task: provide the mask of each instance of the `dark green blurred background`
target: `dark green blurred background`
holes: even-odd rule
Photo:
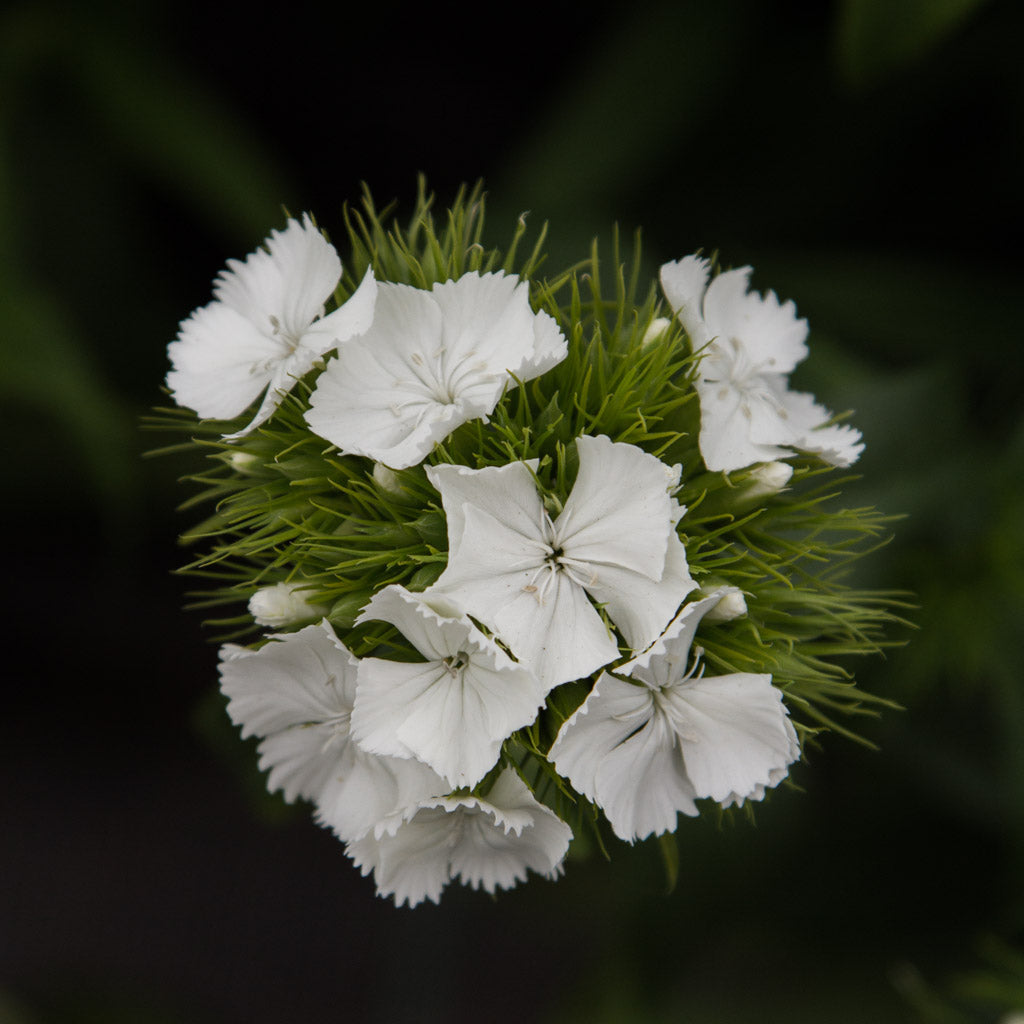
[[[8,4],[0,15],[0,363],[7,659],[0,772],[0,1024],[337,1021],[684,1022],[696,1024],[997,1021],[1024,999],[1024,539],[1024,409],[1020,330],[1024,161],[1024,6],[1014,0],[769,0],[420,9],[338,4],[325,11],[299,0],[261,16],[244,4],[39,2]],[[196,615],[179,611],[189,582],[169,575],[183,558],[173,538],[192,521],[174,511],[186,462],[139,457],[164,439],[141,434],[137,421],[160,396],[168,343],[228,257],[243,257],[290,211],[310,210],[340,239],[342,202],[358,200],[361,180],[408,211],[421,170],[444,204],[461,181],[487,180],[491,244],[502,244],[520,212],[550,224],[552,268],[583,256],[591,236],[643,226],[648,269],[702,247],[755,267],[754,285],[793,298],[812,326],[812,357],[796,379],[834,409],[852,408],[869,447],[848,500],[906,514],[892,544],[863,564],[862,584],[913,589],[920,605],[910,645],[862,667],[862,685],[907,707],[857,724],[878,752],[832,735],[792,773],[799,788],[774,792],[752,825],[683,821],[679,888],[667,897],[656,849],[617,847],[612,862],[571,863],[558,885],[537,881],[495,900],[459,889],[412,913],[376,899],[328,833],[255,797],[217,742],[216,652]]]

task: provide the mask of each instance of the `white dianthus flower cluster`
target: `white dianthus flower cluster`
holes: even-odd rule
[[[629,842],[676,830],[677,815],[697,815],[699,799],[726,807],[761,798],[784,778],[802,750],[781,691],[770,671],[721,671],[696,642],[701,629],[725,630],[747,617],[749,595],[723,572],[714,581],[687,558],[687,509],[679,499],[684,466],[661,458],[663,447],[631,441],[595,416],[552,449],[569,469],[562,494],[554,494],[548,460],[530,451],[459,459],[444,446],[467,423],[486,434],[498,407],[560,366],[579,341],[554,314],[531,306],[531,282],[507,271],[469,271],[424,287],[382,279],[370,265],[346,300],[334,303],[343,269],[338,253],[308,216],[290,221],[243,262],[231,261],[216,281],[214,301],[191,314],[170,346],[167,385],[176,403],[207,420],[247,419],[220,434],[226,465],[241,478],[256,471],[237,446],[270,430],[288,396],[302,403],[303,429],[332,458],[363,465],[366,485],[385,501],[401,497],[403,471],[420,471],[448,540],[442,568],[426,586],[385,573],[353,617],[351,645],[314,583],[264,576],[250,595],[251,620],[274,631],[252,647],[228,642],[221,648],[221,686],[232,722],[260,740],[259,757],[271,790],[315,804],[317,820],[338,834],[354,863],[398,904],[437,901],[450,880],[492,892],[521,882],[529,872],[559,876],[574,832],[509,751],[517,736],[527,735],[565,787],[600,810],[614,834]],[[687,338],[694,371],[686,383],[699,401],[699,458],[687,472],[744,472],[747,501],[768,501],[787,488],[795,455],[839,467],[853,463],[863,447],[855,429],[839,425],[810,395],[789,390],[787,376],[806,355],[807,326],[791,304],[748,291],[749,268],[711,275],[708,261],[693,255],[660,269],[667,310],[637,335],[637,353]],[[552,739],[544,744],[538,722],[575,683],[578,697],[565,714],[548,720]],[[339,547],[368,527],[355,519],[331,533]],[[301,380],[309,395],[290,394]]]

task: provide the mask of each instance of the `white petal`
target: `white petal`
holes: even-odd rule
[[[748,290],[751,267],[744,267],[719,274],[709,285],[704,300],[704,314],[710,336],[717,339],[717,346],[738,342],[749,362],[763,367],[763,372],[787,374],[807,355],[806,339],[808,328],[805,320],[797,318],[793,302],[780,303],[772,291],[763,296]]]
[[[799,416],[794,416],[789,407],[789,402],[792,394],[788,389],[788,380],[781,374],[763,374],[752,379],[743,393],[742,411],[748,423],[748,434],[753,444],[759,447],[778,445],[790,446],[796,443],[802,434]]]
[[[548,592],[542,596],[522,590],[492,615],[495,632],[510,648],[520,661],[534,672],[543,684],[546,692],[556,685],[587,676],[619,657],[618,646],[583,590],[563,573],[556,573],[551,580]]]
[[[414,753],[399,737],[399,729],[407,718],[407,701],[420,699],[445,672],[444,666],[436,662],[422,662],[410,663],[384,659],[364,658],[360,660],[357,696],[352,721],[352,736],[362,749],[377,754],[401,758],[415,757]]]
[[[301,345],[319,356],[352,338],[362,334],[369,328],[374,318],[378,287],[372,268],[368,268],[360,284],[344,304],[330,313],[314,321],[302,336]]]
[[[673,526],[669,539],[661,578],[656,582],[643,575],[613,566],[596,566],[592,580],[585,586],[588,592],[605,610],[634,651],[642,651],[655,642],[677,611],[684,598],[698,586],[690,576],[684,547]]]
[[[848,425],[831,425],[814,431],[804,436],[798,446],[802,449],[819,455],[822,460],[833,466],[847,468],[857,461],[865,448],[860,431]]]
[[[771,785],[795,758],[792,727],[780,691],[772,685],[770,674],[735,673],[728,675],[697,678],[666,691],[666,698],[671,704],[675,721],[684,722],[688,737],[680,740],[683,759],[698,796],[724,801],[734,794],[750,796],[757,786]]]
[[[265,737],[286,728],[321,722],[348,714],[354,701],[357,663],[325,622],[274,639],[260,650],[239,657],[236,648],[230,648],[220,666],[221,690],[229,699],[228,712],[234,723],[242,727],[242,737],[254,735]]]
[[[597,799],[596,780],[598,770],[606,755],[648,722],[653,714],[653,700],[650,690],[643,686],[631,685],[602,672],[584,703],[563,723],[547,757],[577,791],[593,801]]]
[[[794,425],[796,436],[792,443],[803,450],[819,454],[823,460],[834,466],[847,467],[858,459],[864,448],[859,431],[847,425],[824,425],[832,417],[832,413],[825,407],[816,402],[812,395],[800,392],[786,392],[784,405],[787,416]]]
[[[482,815],[476,815],[470,821],[477,834],[465,839],[452,850],[451,871],[462,883],[493,893],[497,888],[506,889],[525,879],[530,869],[548,878],[558,875],[572,835],[571,829],[549,809],[537,801],[514,771],[506,768],[479,807],[489,810],[501,833]]]
[[[365,875],[373,871],[379,894],[393,896],[397,905],[414,906],[425,899],[437,902],[445,885],[453,877],[490,893],[523,880],[530,869],[552,877],[558,870],[571,838],[571,830],[548,810],[538,803],[509,769],[501,775],[486,798],[471,796],[432,800],[402,823],[392,835],[370,836],[349,844],[348,851]]]
[[[723,592],[718,592],[683,606],[658,638],[647,648],[616,670],[621,674],[633,676],[654,689],[676,684],[686,678],[689,672],[690,652],[699,623],[720,602]]]
[[[723,808],[740,805],[747,799],[759,801],[763,799],[768,788],[773,788],[788,775],[788,764],[800,758],[800,747],[796,732],[788,717],[785,722],[785,729],[790,741],[790,746],[786,767],[774,768],[769,771],[768,781],[764,784],[760,783],[756,784],[750,792],[741,794],[734,792],[720,802]]]
[[[533,587],[539,573],[545,573],[545,549],[541,542],[523,534],[475,505],[462,505],[460,520],[462,527],[455,556],[450,551],[448,565],[428,594],[438,594],[448,598],[470,615],[488,625],[501,609],[520,595],[536,593]]]
[[[411,820],[403,822],[393,834],[377,836],[368,834],[348,844],[347,851],[364,876],[373,873],[378,895],[393,897],[396,906],[408,905],[414,907],[426,899],[437,904],[444,888],[450,880],[449,849],[451,833],[461,823],[441,806],[420,809]]]
[[[363,751],[353,743],[349,743],[317,798],[317,820],[334,831],[344,842],[352,841],[372,832],[379,835],[399,816],[409,813],[424,801],[447,791],[449,786],[427,766],[415,760],[384,757]]]
[[[753,464],[791,455],[790,451],[775,444],[754,443],[750,435],[750,419],[743,409],[744,393],[729,383],[706,383],[699,380],[696,385],[700,400],[701,422],[699,445],[707,470],[728,472],[744,468]]]
[[[341,276],[341,262],[336,251],[305,214],[302,223],[290,218],[284,231],[273,231],[265,243],[266,249],[256,250],[243,262],[231,259],[215,285],[215,294],[220,301],[237,311],[261,328],[272,329],[271,317],[284,336],[297,341],[316,317],[323,313],[324,305]]]
[[[693,789],[681,761],[675,737],[656,712],[653,694],[646,686],[632,685],[604,673],[580,709],[564,723],[548,757],[577,790],[600,806],[617,836],[629,841],[674,829],[677,814],[697,815]]]
[[[517,366],[532,354],[534,346],[534,315],[530,306],[527,283],[514,276],[496,273],[481,274],[472,271],[457,279],[435,284],[430,292],[442,311],[443,327],[441,363],[446,371],[445,378],[455,387],[461,386],[460,378],[474,367],[500,373]]]
[[[458,654],[463,648],[474,626],[466,617],[443,614],[431,605],[430,600],[420,593],[413,593],[398,585],[391,585],[376,593],[357,618],[356,625],[371,621],[383,621],[394,625],[427,661],[438,662]]]
[[[661,717],[655,717],[640,731],[610,752],[598,770],[596,781],[598,802],[617,836],[629,842],[656,834],[675,831],[678,813],[695,817],[698,813],[694,802],[695,790],[685,768],[674,736]]]
[[[748,305],[749,291],[749,279],[753,269],[749,265],[720,273],[710,283],[704,296],[703,311],[710,336],[716,338],[720,344],[734,338],[742,338],[750,309]]]
[[[246,435],[269,419],[280,406],[297,381],[310,371],[319,358],[316,353],[300,345],[293,350],[276,360],[271,367],[271,377],[267,389],[257,410],[251,419],[239,430],[223,435],[224,440],[236,440]]]
[[[503,740],[517,730],[533,721],[546,693],[537,679],[509,659],[502,670],[492,667],[484,655],[477,653],[458,675],[435,663],[414,665],[363,658],[352,734],[366,750],[398,756],[414,756],[445,777],[451,788],[476,785],[497,762]]]
[[[544,517],[543,505],[533,475],[537,468],[538,460],[528,460],[499,467],[486,467],[477,471],[458,465],[426,466],[426,474],[431,483],[441,494],[449,535],[449,564],[458,558],[458,548],[464,529],[464,507],[472,505],[489,514],[517,532],[540,543],[545,539],[542,524]]]
[[[267,787],[269,792],[281,791],[286,801],[290,803],[299,798],[314,800],[320,795],[337,770],[335,758],[327,753],[335,733],[335,726],[328,722],[307,724],[283,729],[264,738],[258,746],[260,770],[268,772]]]
[[[618,566],[643,574],[653,581],[661,578],[669,536],[673,531],[671,519],[672,506],[666,486],[665,464],[634,445],[614,442],[603,436],[578,436],[579,469],[576,481],[555,526],[556,536],[567,556],[586,562]]]
[[[703,313],[703,301],[710,270],[709,260],[694,255],[664,265],[660,269],[660,280],[665,296],[689,335],[694,351],[702,348],[710,338],[705,327]]]
[[[229,419],[242,413],[264,390],[273,378],[274,366],[283,353],[280,344],[237,312],[216,301],[197,310],[181,324],[177,339],[168,346],[168,354],[173,367],[167,376],[167,384],[177,404],[192,409],[202,418]]]
[[[531,356],[522,360],[518,365],[510,366],[509,370],[521,381],[531,380],[545,373],[566,358],[568,351],[567,342],[554,318],[542,310],[536,314],[534,325],[534,350]]]

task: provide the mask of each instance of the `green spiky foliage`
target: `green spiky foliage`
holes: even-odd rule
[[[680,324],[655,319],[667,315],[653,283],[642,284],[639,237],[625,256],[616,235],[607,259],[594,243],[587,260],[544,277],[543,228],[531,243],[525,218],[520,218],[504,251],[483,244],[484,198],[480,187],[460,190],[449,210],[438,216],[422,183],[414,210],[404,226],[376,207],[367,191],[359,208],[345,210],[348,251],[334,301],[340,305],[352,294],[368,266],[380,280],[425,287],[475,271],[503,270],[529,280],[532,306],[553,315],[568,341],[568,357],[546,374],[508,390],[489,420],[464,423],[415,468],[384,472],[365,457],[346,455],[310,432],[303,419],[319,367],[296,385],[271,419],[236,443],[220,440],[247,421],[200,422],[188,410],[162,409],[148,422],[153,429],[186,431],[189,440],[161,451],[189,450],[206,466],[187,478],[198,490],[182,508],[209,510],[181,539],[193,556],[180,571],[204,582],[192,607],[231,611],[209,620],[221,638],[260,643],[261,635],[244,605],[257,589],[282,582],[302,585],[309,601],[323,606],[338,636],[356,656],[418,657],[392,626],[354,621],[374,593],[393,583],[421,592],[438,578],[447,562],[447,529],[439,495],[428,481],[423,466],[451,462],[475,468],[537,458],[537,479],[550,512],[557,514],[571,489],[578,466],[574,438],[586,433],[636,445],[670,465],[682,465],[682,486],[676,497],[688,509],[678,525],[693,577],[704,586],[733,585],[745,592],[749,614],[728,623],[702,625],[697,637],[710,672],[768,672],[784,694],[803,743],[827,728],[857,738],[845,719],[876,712],[888,702],[859,690],[852,676],[852,660],[884,649],[883,628],[898,618],[897,594],[852,589],[843,581],[853,561],[884,543],[889,519],[869,508],[844,508],[839,497],[845,479],[814,457],[792,457],[794,476],[785,492],[754,499],[751,470],[730,474],[705,472],[697,447],[699,411],[693,378],[698,361]],[[536,722],[505,741],[501,764],[476,788],[484,794],[502,766],[513,764],[529,787],[580,834],[582,823],[594,826],[600,846],[600,814],[559,777],[545,756],[561,724],[582,702],[594,680],[584,679],[555,688]]]

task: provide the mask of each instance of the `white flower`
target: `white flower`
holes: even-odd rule
[[[352,720],[352,735],[361,747],[373,753],[418,758],[447,779],[452,788],[476,785],[497,762],[503,739],[534,720],[548,690],[529,671],[511,659],[467,618],[451,609],[432,607],[428,599],[393,585],[375,595],[356,623],[379,619],[394,624],[427,661],[415,663],[366,658],[359,662],[357,691]]]
[[[711,798],[725,806],[763,797],[766,788],[776,785],[787,773],[789,764],[799,756],[799,745],[780,693],[767,674],[738,673],[711,677],[695,676],[696,664],[688,668],[691,644],[700,619],[720,599],[717,594],[686,606],[651,650],[619,669],[631,682],[603,673],[579,710],[564,723],[548,757],[577,790],[602,808],[615,834],[629,842],[674,829],[677,814],[697,815],[696,798]]]
[[[301,223],[291,218],[283,231],[273,231],[262,247],[248,256],[244,263],[231,259],[214,284],[215,301],[194,311],[180,326],[178,337],[167,349],[173,367],[166,380],[177,404],[193,409],[203,418],[229,419],[241,414],[262,394],[264,398],[249,425],[225,438],[239,438],[270,418],[296,380],[309,371],[323,354],[365,329],[372,322],[377,283],[369,270],[357,290],[343,306],[324,317],[325,303],[341,280],[342,264],[335,250],[306,214]]]
[[[567,344],[552,316],[532,312],[527,283],[512,275],[469,273],[456,280],[435,284],[430,292],[401,284],[380,284],[373,326],[359,339],[343,346],[318,380],[306,418],[313,431],[348,453],[368,456],[395,469],[417,465],[443,439],[465,421],[488,417],[507,388],[519,380],[531,380],[560,362],[567,353]]]
[[[308,602],[309,591],[301,589],[301,585],[288,583],[279,583],[272,586],[262,588],[254,593],[248,603],[249,612],[257,624],[273,628],[280,628],[323,617],[326,610],[324,606]]]
[[[689,335],[694,349],[702,353],[696,385],[701,405],[700,449],[708,470],[731,471],[791,454],[790,447],[815,453],[834,466],[850,466],[863,451],[859,432],[849,426],[825,425],[833,415],[809,394],[789,391],[787,376],[806,355],[807,321],[797,318],[793,302],[780,303],[772,291],[763,296],[748,291],[750,267],[724,272],[708,284],[709,262],[695,255],[661,266],[660,279],[665,296]]]
[[[618,645],[591,601],[600,603],[633,650],[643,650],[662,632],[687,594],[695,588],[675,525],[682,510],[669,493],[679,481],[679,466],[670,471],[662,462],[633,445],[611,442],[606,436],[580,436],[576,442],[579,459],[578,477],[560,515],[553,523],[544,506],[533,475],[535,463],[521,462],[475,470],[451,464],[427,468],[428,477],[441,494],[449,532],[449,562],[432,591],[443,593],[495,633],[521,662],[533,670],[546,688],[587,675],[618,657]]]
[[[452,878],[489,893],[509,888],[525,879],[529,869],[549,878],[557,878],[573,832],[554,813],[537,801],[512,769],[504,770],[486,797],[464,795],[425,801],[419,809],[406,815],[393,831],[378,838],[368,836],[348,844],[348,851],[364,876],[373,873],[379,896],[393,896],[396,904],[414,906],[426,899],[437,903],[444,888]]]
[[[385,819],[449,788],[420,762],[381,757],[362,751],[350,738],[349,725],[356,687],[357,662],[324,621],[293,633],[276,636],[258,652],[228,644],[222,650],[221,689],[229,699],[228,713],[244,737],[259,736],[260,769],[269,770],[268,790],[281,790],[289,803],[300,797],[317,803],[318,817],[344,840],[356,839],[371,829],[380,830]]]

